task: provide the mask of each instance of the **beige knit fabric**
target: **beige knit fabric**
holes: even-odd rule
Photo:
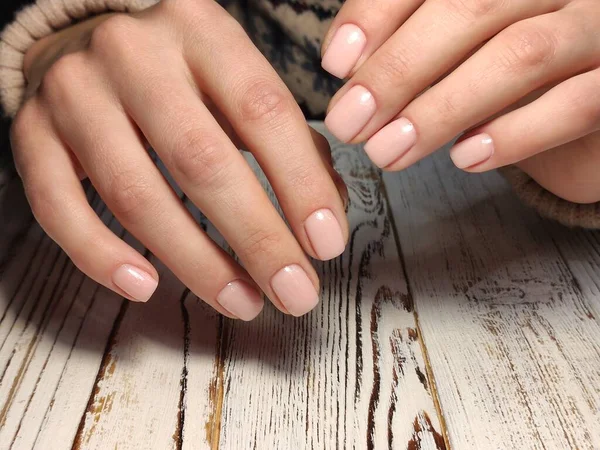
[[[72,23],[88,17],[106,12],[134,12],[147,8],[159,0],[38,0],[35,4],[27,7],[17,13],[14,21],[5,27],[0,37],[0,100],[6,114],[13,117],[21,105],[25,88],[25,78],[22,70],[24,55],[33,43],[57,30],[65,27]]]
[[[569,227],[581,227],[593,229],[600,229],[600,202],[589,204],[578,204],[567,201],[553,194],[542,187],[528,175],[519,169],[513,166],[509,166],[499,170],[505,178],[509,181],[517,195],[524,203],[534,208],[543,216],[557,221]]]

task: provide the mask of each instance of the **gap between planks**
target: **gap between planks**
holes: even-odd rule
[[[403,276],[406,280],[407,290],[408,295],[412,304],[412,312],[414,317],[418,340],[423,355],[426,371],[430,382],[431,394],[434,405],[440,424],[440,431],[444,441],[444,445],[447,450],[451,450],[450,441],[446,422],[441,405],[435,375],[432,368],[429,354],[424,340],[418,315],[416,308],[411,282],[406,269],[406,263],[393,211],[392,204],[390,201],[388,189],[384,179],[380,170],[379,172],[382,193],[388,205],[388,214],[401,263]]]

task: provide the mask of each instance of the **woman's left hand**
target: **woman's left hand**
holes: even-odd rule
[[[332,99],[325,123],[334,135],[344,142],[366,142],[365,149],[374,163],[385,170],[401,170],[418,161],[462,133],[467,132],[449,153],[456,166],[470,172],[480,172],[515,163],[547,189],[568,200],[584,203],[600,201],[600,177],[596,175],[600,162],[600,100],[600,1],[589,0],[347,0],[337,16],[323,43],[323,68],[341,78],[349,77],[349,81]]]

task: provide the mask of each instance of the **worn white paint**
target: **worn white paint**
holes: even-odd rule
[[[498,176],[467,176],[452,169],[446,158],[437,157],[386,179],[387,190],[358,147],[335,147],[335,161],[350,187],[351,242],[345,254],[336,261],[315,264],[322,279],[322,302],[313,313],[302,319],[286,318],[269,305],[259,319],[249,324],[222,319],[183,287],[158,261],[162,282],[155,298],[147,305],[129,304],[82,276],[35,224],[0,273],[0,368],[4,375],[0,383],[0,449],[123,449],[284,448],[429,449],[444,448],[442,420],[434,408],[432,371],[452,447],[458,449],[599,448],[600,332],[599,233],[569,232],[540,220],[515,200]],[[118,235],[122,228],[105,211],[102,217]],[[217,242],[223,243],[217,232],[193,211]],[[398,248],[388,204],[390,198],[400,243]],[[410,307],[414,300],[419,314],[419,328]],[[422,346],[427,346],[429,371]]]
[[[451,447],[462,449],[568,449],[600,449],[600,324],[593,310],[598,308],[598,257],[591,255],[599,249],[570,251],[572,273],[546,230],[548,224],[516,201],[506,183],[496,174],[470,175],[457,171],[445,155],[423,161],[416,167],[386,178],[409,280],[448,429]],[[573,232],[555,227],[555,233],[566,236]],[[584,286],[581,290],[573,280],[573,272]],[[588,237],[598,239],[598,233],[586,233]]]

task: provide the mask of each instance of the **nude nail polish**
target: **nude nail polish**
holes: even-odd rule
[[[374,164],[381,168],[385,168],[402,157],[416,144],[417,137],[414,125],[407,118],[400,118],[387,125],[369,139],[364,147],[365,151]]]
[[[338,139],[343,142],[348,142],[354,138],[360,132],[373,116],[376,110],[376,104],[372,94],[367,89],[360,85],[356,85],[349,89],[335,105],[325,119],[325,124],[329,131]]]
[[[322,61],[322,66],[324,70],[341,79],[345,78],[355,66],[363,52],[366,45],[366,37],[362,30],[357,26],[353,24],[344,24],[338,28],[325,52]]]
[[[305,230],[313,248],[319,259],[324,261],[332,259],[340,255],[345,250],[345,242],[340,224],[330,209],[322,209],[315,212],[308,217],[304,224]]]
[[[158,286],[158,281],[148,273],[138,268],[128,264],[126,264],[119,267],[113,274],[112,279],[113,283],[129,295],[133,300],[140,302],[144,302],[148,301]]]
[[[232,314],[242,320],[247,321],[252,320],[259,315],[263,308],[264,302],[261,293],[244,280],[235,280],[226,285],[217,296],[216,301],[224,308]]]
[[[306,314],[318,304],[319,298],[318,294],[307,274],[299,265],[291,265],[283,268],[274,275],[271,280],[271,287],[289,313],[295,316],[300,316]]]
[[[450,156],[454,164],[461,169],[467,169],[490,159],[494,152],[494,146],[493,139],[488,134],[482,133],[468,138],[456,144],[450,151]]]

